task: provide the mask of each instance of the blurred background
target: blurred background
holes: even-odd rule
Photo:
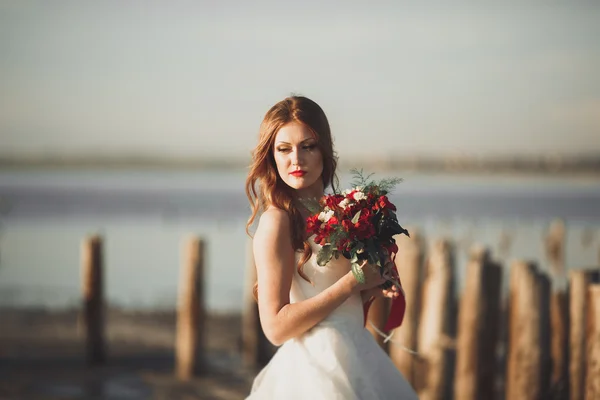
[[[379,177],[398,176],[404,179],[392,195],[401,224],[419,231],[428,242],[447,236],[456,244],[457,294],[462,288],[468,249],[475,243],[490,247],[494,258],[506,266],[516,259],[536,260],[544,270],[548,258],[544,240],[551,222],[558,218],[566,226],[564,260],[566,270],[600,264],[600,46],[600,6],[596,3],[543,4],[511,1],[499,4],[366,2],[241,2],[136,2],[0,1],[0,348],[0,394],[16,398],[243,398],[255,373],[239,369],[240,325],[247,260],[245,224],[250,212],[244,189],[245,176],[262,118],[271,105],[295,92],[319,102],[329,118],[340,162],[339,174],[342,188],[350,182],[349,168],[359,166]],[[188,235],[199,235],[206,241],[205,304],[212,321],[209,364],[218,375],[180,387],[166,378],[171,367],[182,242]],[[78,369],[82,334],[76,329],[81,302],[81,242],[91,233],[103,236],[109,352],[123,359],[92,379],[83,372],[43,380],[41,371]],[[127,362],[146,371],[141,375],[118,369]]]

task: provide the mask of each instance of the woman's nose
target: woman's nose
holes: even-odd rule
[[[299,149],[296,149],[296,150],[292,152],[292,163],[295,165],[301,165],[302,158],[300,153]]]

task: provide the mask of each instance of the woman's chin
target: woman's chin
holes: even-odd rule
[[[314,184],[314,181],[309,181],[304,177],[300,177],[298,178],[294,178],[290,179],[285,182],[288,186],[296,190],[301,190],[309,188]]]
[[[284,182],[287,186],[297,191],[302,192],[298,195],[305,197],[307,196],[312,197],[319,197],[322,193],[323,188],[320,184],[320,176],[315,177],[307,176],[306,175],[301,177],[291,177],[291,179],[285,179]]]

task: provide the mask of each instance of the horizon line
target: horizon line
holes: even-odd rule
[[[379,171],[408,170],[419,172],[483,172],[496,173],[500,172],[519,173],[582,173],[600,175],[600,154],[590,154],[588,155],[488,155],[482,156],[464,155],[426,156],[422,155],[393,157],[382,155],[380,159],[351,157],[351,161],[339,160],[337,166],[347,168],[356,167]],[[149,168],[190,169],[231,169],[248,168],[251,158],[233,157],[228,158],[209,156],[186,157],[132,156],[99,155],[95,156],[59,156],[55,155],[39,156],[12,156],[0,155],[0,169],[59,168]]]

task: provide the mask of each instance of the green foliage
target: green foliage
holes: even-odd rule
[[[352,262],[351,267],[352,272],[354,277],[359,283],[364,284],[365,282],[365,277],[364,273],[357,262]]]
[[[318,253],[317,256],[317,264],[320,266],[324,266],[330,261],[333,256],[333,246],[330,244],[325,244]]]
[[[305,199],[301,198],[299,200],[304,207],[312,214],[315,214],[320,213],[323,209],[319,201],[319,199],[313,198],[307,198]]]
[[[348,238],[348,233],[344,230],[342,226],[340,225],[341,226],[337,226],[335,230],[331,233],[330,238],[330,242],[333,243],[340,243],[341,240],[344,239]],[[335,249],[338,250],[342,250],[340,249]]]
[[[396,185],[403,181],[401,178],[385,178],[377,181],[369,179],[375,174],[372,173],[366,176],[364,174],[363,169],[351,169],[350,172],[354,177],[352,183],[351,182],[352,187],[360,186],[364,188],[364,191],[369,191],[375,187],[379,189],[375,191],[380,195],[385,195],[389,193],[394,189]]]
[[[359,210],[354,216],[351,220],[352,224],[356,224],[359,220],[361,213],[362,210]]]

